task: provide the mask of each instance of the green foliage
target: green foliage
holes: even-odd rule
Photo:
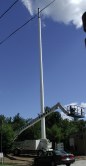
[[[48,136],[47,137],[52,141],[56,142],[60,142],[62,137],[62,132],[60,127],[58,127],[55,123],[54,126],[53,124],[51,128],[47,128],[47,134]]]
[[[69,121],[66,119],[61,122],[61,126],[63,134],[63,139],[65,139],[69,138],[69,136],[77,132],[78,130],[77,126],[75,125],[73,121]]]
[[[8,124],[3,124],[2,133],[2,143],[3,151],[5,152],[9,151],[9,150],[11,147],[13,139],[14,133],[12,127]]]
[[[55,112],[46,117],[46,134],[48,139],[55,143],[56,142],[65,142],[63,143],[68,144],[69,137],[73,134],[78,132],[84,129],[86,125],[86,121],[82,120],[74,121],[70,121],[66,119],[64,121],[61,117],[60,113],[59,112]],[[8,152],[11,147],[15,132],[17,130],[28,123],[29,119],[25,119],[21,117],[19,113],[12,118],[7,118],[3,115],[0,115],[0,146],[1,144],[1,135],[2,137],[2,142],[3,152]],[[35,125],[28,129],[23,132],[18,138],[18,140],[33,139],[40,139],[41,137],[41,126],[40,122],[39,122],[35,124]]]
[[[24,118],[20,117],[20,116],[19,112],[18,114],[14,116],[12,123],[13,130],[16,131],[17,130],[26,124],[26,120]]]
[[[12,127],[9,123],[7,123],[6,119],[2,114],[0,117],[0,125],[1,123],[0,128],[0,144],[2,148],[2,151],[6,153],[8,150],[9,152],[9,150],[11,147],[12,142],[14,134]]]
[[[37,123],[23,132],[23,134],[22,132],[20,136],[19,134],[18,140],[25,140],[26,139],[27,140],[32,139],[30,140],[35,139],[40,139],[41,135],[40,130],[41,132],[40,125],[41,127],[40,122]]]
[[[61,122],[61,114],[58,112],[53,112],[53,113],[46,117],[46,127],[47,127],[51,128],[53,124],[58,124],[58,126]]]

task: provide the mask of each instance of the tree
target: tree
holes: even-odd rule
[[[13,130],[16,131],[20,128],[26,124],[26,120],[24,118],[20,117],[20,116],[19,112],[18,114],[14,116],[12,123]]]
[[[59,127],[55,124],[50,128],[47,128],[47,135],[48,139],[52,142],[53,148],[55,148],[55,143],[59,143],[61,140],[63,136],[63,134],[61,128]]]
[[[0,139],[1,151],[5,152],[4,153],[8,152],[11,147],[13,139],[14,134],[11,124],[8,124],[8,123],[4,115],[0,115],[0,125],[1,123],[0,128],[0,137],[1,135]]]
[[[53,112],[53,113],[46,117],[46,127],[47,127],[51,128],[54,124],[58,124],[59,127],[60,124],[62,119],[61,118],[61,114],[58,112]]]
[[[41,126],[40,122],[37,122],[37,123],[23,132],[18,136],[18,140],[23,140],[27,139],[25,140],[32,139],[30,140],[35,139],[40,139],[41,135],[41,127],[39,126]]]
[[[2,130],[2,148],[4,153],[10,152],[9,151],[11,148],[13,140],[14,134],[13,130],[11,126],[11,125],[5,123],[4,125],[3,123]]]

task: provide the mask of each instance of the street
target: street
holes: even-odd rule
[[[22,157],[24,156],[20,157],[9,155],[7,155],[7,158],[5,155],[4,160],[4,164],[8,163],[8,164],[12,165],[11,164],[15,165],[13,164],[18,165],[22,165],[20,166],[24,165],[22,166],[26,165],[24,166],[28,165],[26,166],[31,166],[33,162],[34,158],[28,157]],[[75,163],[71,164],[71,166],[86,166],[86,156],[81,157],[83,156],[79,156],[78,158],[77,156]],[[58,165],[61,166],[67,166],[65,165]]]
[[[71,166],[86,166],[86,160],[77,160],[77,162],[76,160],[74,164],[71,164]],[[63,166],[65,165],[60,165]]]

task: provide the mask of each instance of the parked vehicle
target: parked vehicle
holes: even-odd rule
[[[54,166],[63,164],[64,165],[69,166],[73,163],[75,162],[75,158],[73,154],[65,152],[66,151],[60,150],[52,150],[50,151],[46,151],[43,155],[43,153],[39,156],[35,157],[34,161],[34,165],[39,166],[37,165],[41,166],[44,165],[42,166],[47,165]]]

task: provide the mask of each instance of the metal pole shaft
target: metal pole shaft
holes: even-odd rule
[[[41,104],[41,112],[43,115],[44,111],[44,89],[43,74],[43,68],[42,53],[42,43],[41,28],[41,24],[40,11],[38,7],[38,18],[39,32],[39,45],[40,59],[40,98],[41,102],[40,100]],[[44,116],[41,120],[41,138],[46,138],[45,122],[45,118]]]
[[[1,153],[2,151],[2,125],[3,121],[1,121]]]

